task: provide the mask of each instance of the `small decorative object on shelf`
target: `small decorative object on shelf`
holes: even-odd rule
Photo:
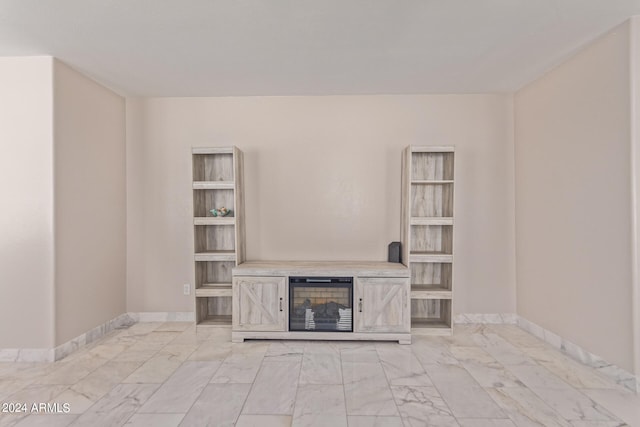
[[[399,263],[403,262],[402,261],[401,256],[401,243],[399,242],[391,242],[388,246],[388,262]]]
[[[222,217],[230,215],[232,212],[232,210],[225,207],[223,207],[219,208],[210,210],[211,214],[215,217]]]

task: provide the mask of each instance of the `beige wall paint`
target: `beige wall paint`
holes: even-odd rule
[[[630,195],[630,115],[629,26],[624,24],[603,37],[551,72],[519,91],[515,97],[515,146],[517,265],[517,313],[623,368],[633,371],[631,285],[631,222],[629,205]]]
[[[190,147],[236,145],[245,152],[248,258],[282,260],[385,260],[388,242],[399,240],[400,167],[401,149],[409,144],[456,145],[456,262],[455,266],[456,312],[515,312],[515,286],[512,98],[499,95],[427,95],[423,96],[358,96],[128,99],[127,104],[128,278],[127,310],[132,311],[193,311],[193,297],[182,295],[182,283],[193,283],[193,248],[191,170]]]
[[[54,277],[53,232],[52,95],[52,57],[11,58],[6,57],[0,59],[0,192],[3,199],[0,218],[0,348],[51,348],[53,343],[53,283]]]
[[[632,319],[634,352],[634,368],[636,376],[640,376],[640,256],[640,139],[640,15],[630,18],[630,54],[631,62],[630,66],[631,84],[631,153],[630,157],[631,171],[631,198],[632,232],[631,260],[632,264],[632,305],[633,315]]]
[[[125,312],[126,308],[126,220],[125,145],[125,100],[121,97],[60,62],[54,61],[54,95],[55,223],[55,256],[56,346],[61,344]]]

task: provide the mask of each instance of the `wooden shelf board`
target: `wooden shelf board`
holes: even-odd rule
[[[233,274],[241,276],[320,276],[324,277],[335,276],[385,277],[390,277],[394,278],[403,277],[410,277],[410,270],[405,265],[397,263],[370,261],[249,261],[240,264],[233,269]]]
[[[236,261],[236,251],[209,251],[207,252],[199,252],[195,254],[195,261]]]
[[[234,189],[234,181],[193,181],[193,189],[197,190],[216,189]]]
[[[455,152],[455,150],[454,146],[411,146],[411,152],[415,153],[418,152],[434,153],[445,152]]]
[[[411,334],[417,336],[448,336],[452,335],[452,328],[448,327],[448,326],[444,324],[440,326],[421,326],[415,327],[417,326],[412,325],[411,330]]]
[[[222,283],[206,283],[202,284],[201,288],[212,288],[210,289],[218,288],[223,289],[232,287],[232,283],[230,282],[224,282]]]
[[[453,184],[454,180],[411,180],[411,184],[422,185],[434,185]]]
[[[424,262],[447,263],[451,263],[453,260],[453,255],[450,254],[434,253],[418,252],[414,252],[409,254],[409,262]]]
[[[217,286],[223,284],[215,284],[216,286],[204,286],[196,289],[195,291],[196,297],[231,297],[232,295],[231,283],[226,286]]]
[[[411,290],[411,298],[414,299],[452,299],[452,291],[444,288],[421,286],[412,285]]]
[[[197,326],[226,326],[231,325],[231,315],[212,315],[207,317],[202,321],[198,323],[197,322]]]
[[[427,335],[446,336],[452,334],[452,329],[450,325],[439,319],[434,319],[412,318],[411,321],[411,330],[412,334],[419,335]]]
[[[193,148],[192,149],[192,154],[233,154],[233,147],[195,147]]]
[[[453,217],[410,217],[410,225],[453,225]]]
[[[450,328],[450,325],[449,325],[439,318],[430,318],[412,317],[411,322],[412,328],[428,327],[429,328]]]
[[[235,217],[231,217],[198,217],[194,218],[194,225],[235,225]]]

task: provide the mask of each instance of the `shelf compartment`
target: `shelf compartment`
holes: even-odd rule
[[[437,321],[412,319],[411,334],[415,336],[451,336],[453,331],[451,326],[445,323]]]
[[[411,299],[452,299],[452,291],[442,288],[436,288],[424,286],[411,286]]]
[[[411,155],[411,181],[451,181],[455,178],[453,176],[454,166],[454,154],[452,151],[448,152],[419,152],[413,151]]]
[[[411,194],[410,205],[410,217],[447,218],[453,218],[453,185],[436,185],[424,183],[424,185],[417,185],[413,183],[410,190]]]
[[[453,217],[410,217],[410,225],[425,226],[432,225],[430,226],[441,225],[453,225]]]
[[[412,225],[410,228],[410,253],[427,253],[452,254],[453,244],[453,226],[449,225]]]
[[[218,225],[235,225],[236,222],[234,217],[229,216],[225,217],[210,217],[198,217],[194,218],[194,226]]]
[[[423,327],[436,328],[451,328],[451,315],[452,299],[411,299],[411,318],[412,328],[419,328]]]
[[[439,289],[451,291],[452,287],[452,263],[432,262],[415,262],[410,264],[412,289],[431,289],[435,290]]]
[[[223,250],[215,251],[199,252],[195,254],[195,261],[201,262],[204,261],[232,261],[235,265],[236,255],[235,251]]]
[[[208,189],[206,190],[193,190],[194,210],[194,217],[201,218],[224,218],[229,219],[235,217],[235,212],[232,212],[232,216],[222,217],[213,217],[210,211],[211,209],[225,207],[232,210],[234,209],[234,189]]]
[[[197,324],[198,327],[205,326],[230,326],[232,321],[231,315],[212,315],[205,318]]]
[[[231,325],[232,303],[232,298],[229,296],[212,296],[200,297],[196,296],[196,319],[198,326],[203,325]]]
[[[216,286],[219,284],[226,284],[231,287],[232,279],[232,270],[236,264],[234,261],[210,261],[206,262],[196,262],[195,278],[196,282],[195,288],[198,289],[207,286],[211,287]]]
[[[235,251],[235,227],[232,225],[205,225],[203,226],[195,226],[195,253],[225,252],[223,253]]]
[[[232,151],[228,153],[224,152],[209,153],[202,153],[197,150],[193,150],[193,178],[194,184],[198,181],[234,181],[233,158]]]
[[[193,182],[193,189],[196,190],[222,189],[234,189],[234,181],[199,181],[197,182]]]

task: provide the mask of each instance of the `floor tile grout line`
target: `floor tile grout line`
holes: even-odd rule
[[[119,383],[112,387],[110,391],[104,394],[101,398],[96,400],[96,402],[80,414],[78,416],[70,425],[74,425],[83,414],[92,413],[91,408],[98,404],[99,401],[108,395],[117,387],[121,385],[149,385],[152,383],[129,383],[127,384],[123,383]],[[142,407],[151,397],[158,390],[156,389],[145,401],[141,403],[138,409]],[[137,413],[137,409],[131,413],[127,418],[123,425],[126,424],[131,417],[132,416]],[[100,413],[97,411],[93,411],[95,414]]]
[[[211,380],[215,374],[220,368],[221,367],[224,360],[219,364],[217,369],[213,372],[211,376],[202,389],[198,395],[194,400],[188,409],[184,414],[184,415],[179,424],[179,425],[183,425],[182,424],[187,415],[191,410],[202,395],[207,387],[210,383]],[[189,357],[203,344],[201,344],[188,356],[187,357],[182,363],[183,364],[187,361],[189,361]],[[196,330],[196,334],[197,336],[197,332]],[[177,336],[176,339],[178,338]]]
[[[215,374],[220,368],[221,365],[222,367],[222,361],[214,371],[209,379],[205,384],[200,392],[197,396],[184,414],[184,415],[179,425],[181,425],[187,415],[191,410],[202,395],[207,387],[210,383],[211,380]],[[187,362],[186,361],[186,360],[182,362],[183,363]]]
[[[261,360],[260,365],[254,377],[248,392],[246,395],[242,405],[238,414],[235,418],[234,422],[234,426],[236,424],[240,416],[242,415],[248,399],[255,386],[256,380],[263,368],[264,363],[266,356],[266,352],[267,354],[270,343],[268,347],[267,345],[267,350],[263,356]]]
[[[511,419],[508,415],[496,401],[492,398],[490,393],[486,392],[486,388],[482,386],[472,373],[468,370],[464,363],[465,362],[460,362],[460,367],[465,370],[470,377],[476,382],[477,386],[483,390],[491,399],[495,404],[497,408],[501,410],[507,417],[506,419]],[[491,354],[487,352],[503,369],[507,370],[505,365],[497,360]],[[460,417],[453,416],[457,419],[456,420]],[[491,329],[490,324],[488,329]],[[512,374],[514,372],[509,372]],[[459,418],[464,418],[463,416]],[[514,377],[518,377],[514,375]],[[483,347],[478,347],[481,348]]]
[[[389,379],[388,374],[385,369],[380,356],[377,345],[374,347],[378,360],[378,362],[380,365],[386,380],[389,391],[391,393],[391,397],[399,417],[401,418],[403,424],[404,424],[404,420],[402,416],[402,412],[401,412],[392,389],[391,383]]]
[[[129,421],[134,417],[138,415],[183,415],[183,416],[178,425],[179,427],[186,415],[186,413],[174,412],[152,413],[141,413],[137,411],[136,411],[131,414],[123,424],[120,425],[125,426],[126,426]],[[76,421],[74,420],[75,421],[68,425],[68,427],[73,425],[72,424]]]
[[[604,406],[595,401],[589,396],[587,394],[583,393],[581,389],[569,385],[570,390],[574,391],[578,393],[587,399],[593,404],[591,406],[593,409],[593,405],[596,405],[605,410],[606,414],[609,418],[614,417],[615,419],[606,420],[604,421],[619,422],[617,421],[624,422],[623,420],[617,417],[614,413]],[[545,404],[553,410],[550,405],[548,405],[544,398],[535,390],[544,389],[554,389],[556,388],[540,387],[534,387],[526,386],[527,390],[528,389]],[[562,415],[558,413],[558,415],[569,422],[573,420],[562,417]],[[551,372],[549,373],[557,377],[557,376]],[[597,412],[601,413],[600,411]]]
[[[457,418],[454,414],[453,411],[450,406],[447,402],[442,395],[440,391],[436,386],[436,384],[431,376],[420,359],[414,354],[418,362],[425,372],[425,373],[431,382],[432,385],[442,400],[442,401],[447,408],[452,418],[457,421],[455,422],[458,423]],[[413,347],[411,350],[412,354],[414,353]],[[453,354],[451,356],[457,360]]]
[[[124,383],[121,381],[119,383],[114,385],[110,390],[105,393],[99,398],[89,407],[78,416],[78,419],[82,414],[90,412],[91,408],[93,408],[99,401],[110,393],[117,387],[120,385],[127,384],[147,384],[145,383]],[[140,405],[139,409],[159,390],[166,381],[166,378],[158,387],[145,401]],[[160,349],[154,353],[153,354],[153,355],[144,362],[139,365],[130,375],[142,366],[149,360],[156,356],[159,353]],[[138,409],[130,415],[125,422],[126,425],[126,423],[134,414],[138,413]],[[156,330],[157,328],[147,332],[150,333]],[[123,380],[125,380],[128,376],[122,379]],[[124,330],[128,330],[130,328],[128,328]],[[72,424],[76,423],[74,421]],[[116,357],[115,355],[114,358]]]
[[[499,361],[497,362],[507,371],[516,377],[524,386],[524,388],[528,390],[535,395],[546,408],[559,418],[571,424],[571,420],[568,420],[552,407],[531,387],[519,378],[510,367],[518,366],[522,366],[522,364],[505,364]],[[540,364],[538,360],[528,356],[526,352],[522,351],[521,347],[496,332],[495,327],[489,326],[489,330],[504,341],[508,343],[521,353],[530,358],[535,364],[529,366],[535,366],[542,368],[552,376],[563,382],[569,389],[575,389],[574,387],[559,377],[542,365]],[[494,399],[492,395],[488,393],[494,402],[499,406],[499,403]],[[510,414],[507,414],[509,418],[515,423]],[[529,332],[525,331],[523,332],[527,333]]]
[[[342,353],[340,348],[336,347],[338,355],[340,371],[340,375],[342,380],[342,385],[343,393],[345,408],[345,412],[347,423],[347,427],[349,423],[349,413],[347,405],[346,386],[344,375],[343,363],[342,358]]]
[[[505,332],[501,333],[499,328],[495,327],[485,332],[486,333],[493,333],[512,348],[528,358],[531,361],[526,365],[541,368],[552,378],[565,384],[568,390],[575,390],[583,397],[596,404],[601,408],[609,412],[618,419],[619,410],[615,411],[609,409],[609,405],[600,404],[600,399],[593,399],[587,394],[588,390],[601,390],[607,392],[611,391],[612,392],[619,390],[613,386],[611,389],[599,387],[585,387],[573,386],[574,381],[571,382],[563,376],[555,373],[557,372],[549,368],[544,364],[542,362],[543,360],[530,355],[530,353],[526,351],[526,347],[520,344],[527,341],[520,340],[517,336],[513,336],[507,335],[511,332]],[[30,385],[37,385],[38,378],[43,378],[36,373],[29,375],[26,371],[33,369],[41,369],[46,372],[46,369],[45,365],[37,365],[31,368],[25,369],[24,377],[17,375],[15,377],[16,381],[20,381],[22,389]],[[541,408],[557,417],[560,420],[570,421],[561,415],[541,398],[540,394],[536,393],[536,387],[532,388],[522,383],[522,388],[529,391],[531,393],[540,401]],[[115,359],[117,356],[105,358],[108,361],[90,371],[87,375],[71,384],[67,384],[57,385],[65,388],[59,393],[61,394],[68,390],[73,390],[72,387],[74,386],[91,374]],[[385,369],[380,356],[380,349],[376,347],[377,359],[377,363],[379,363],[383,370],[388,387],[392,387],[389,372]],[[180,339],[177,337],[173,340],[166,343],[150,356],[143,361],[136,361],[140,363],[137,369],[149,360],[156,356],[159,353],[165,350],[167,346],[172,344],[175,339]],[[294,410],[299,394],[300,387],[301,385],[300,380],[302,369],[303,361],[300,361],[296,385],[296,393],[294,399]],[[509,418],[507,419],[514,421],[511,411],[508,406],[504,410],[498,400],[490,393],[491,398]],[[346,394],[344,390],[345,381],[344,377],[342,353],[340,353],[340,372],[342,379],[343,392],[346,406]],[[501,362],[497,361],[499,367],[513,375],[513,370],[509,368],[515,367],[515,364],[504,364]],[[252,390],[258,373],[264,366],[265,359],[264,354],[260,360],[258,371],[254,377],[254,379],[249,388]],[[486,345],[479,345],[474,343],[461,341],[459,345],[466,346],[476,347],[480,349],[486,350]],[[478,383],[481,381],[471,374],[471,372],[463,362],[462,364],[458,365],[473,378],[474,383]],[[210,381],[223,364],[230,356],[230,354],[219,362],[217,369],[213,372],[209,381],[205,387],[210,384]],[[144,334],[140,333],[135,335],[136,342],[133,345],[143,340],[145,335],[154,332],[150,330]],[[432,380],[432,379],[428,372],[425,370],[426,376],[432,381],[434,388],[438,393],[441,397],[440,391]],[[72,415],[77,419],[84,413],[89,412],[95,403],[82,413]],[[245,406],[249,393],[248,393],[244,400],[240,409],[240,415]],[[105,395],[111,393],[116,386],[126,383],[118,383],[105,393]],[[424,360],[422,361],[418,358],[417,362],[424,370]],[[169,376],[161,382],[158,386],[159,387],[166,383],[171,376]],[[447,341],[446,344],[449,347],[456,345],[453,341]],[[548,351],[557,352],[557,350],[553,348],[541,347]],[[186,361],[182,357],[178,366],[183,366]],[[486,387],[480,386],[485,392],[493,387]],[[138,411],[134,411],[129,417],[139,413]],[[412,347],[411,353],[415,356],[415,351]],[[195,400],[196,401],[201,397],[202,391]],[[47,375],[48,375],[55,371],[47,371]],[[397,409],[397,403],[394,397],[394,402]],[[220,338],[211,339],[212,342],[217,340]],[[461,419],[461,418],[453,416],[457,420]],[[445,405],[450,409],[445,400]],[[95,345],[101,345],[98,341]],[[20,378],[31,378],[26,380]],[[197,344],[202,345],[203,341]],[[128,347],[123,350],[124,351],[128,350]],[[165,332],[173,332],[171,331],[162,331]],[[46,384],[42,384],[42,386],[46,386]],[[350,414],[346,414],[348,418]],[[75,423],[75,419],[71,421]],[[461,360],[456,358],[457,361]],[[501,387],[497,387],[499,390]],[[357,359],[355,362],[358,363]],[[187,356],[188,361],[189,356]],[[100,397],[97,401],[101,399]]]
[[[296,384],[296,390],[294,396],[292,408],[291,419],[292,425],[295,416],[295,412],[298,393],[300,388],[300,376],[304,359],[304,346],[301,361],[299,362],[299,366]]]

